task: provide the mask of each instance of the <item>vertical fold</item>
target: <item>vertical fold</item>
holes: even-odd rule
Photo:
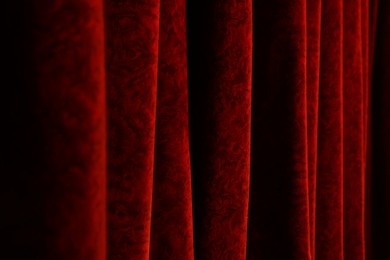
[[[360,23],[361,37],[360,41],[362,50],[361,58],[362,74],[363,96],[363,156],[365,157],[363,162],[363,166],[365,169],[366,165],[367,147],[368,142],[367,138],[368,124],[368,120],[369,94],[368,96],[370,81],[369,77],[370,71],[370,61],[369,57],[370,53],[369,44],[370,44],[369,31],[370,27],[369,20],[369,0],[360,0],[357,4],[360,10]]]
[[[159,12],[160,11],[159,0],[123,1],[105,0],[106,42],[107,95],[108,111],[108,258],[113,259],[149,259],[151,216],[154,158],[158,58]]]
[[[2,205],[8,209],[3,211],[2,222],[6,224],[6,229],[0,228],[6,237],[3,244],[2,256],[24,259],[104,259],[106,250],[105,201],[106,197],[105,116],[105,96],[103,3],[98,0],[76,1],[22,1],[15,4],[11,3],[7,4],[7,23],[13,26],[6,44],[13,60],[7,63],[6,81],[13,85],[4,89],[10,107],[4,119],[7,138],[12,139],[12,147],[7,147],[7,142],[3,145],[5,159],[1,169],[4,174],[1,189]]]
[[[363,221],[362,225],[363,231],[363,252],[366,258],[370,259],[368,249],[370,246],[371,241],[370,234],[366,232],[371,228],[367,226],[368,221],[366,219],[370,217],[370,213],[367,214],[367,210],[370,206],[367,206],[367,200],[370,196],[369,182],[370,178],[370,173],[371,139],[370,135],[371,127],[371,117],[370,112],[371,108],[371,73],[372,65],[371,61],[372,51],[372,34],[374,30],[371,23],[377,20],[371,20],[372,12],[371,14],[372,3],[370,2],[375,2],[378,0],[361,0],[361,24],[362,36],[361,40],[362,42],[363,86],[363,97],[364,101],[363,106],[363,150],[362,189],[363,196],[362,201]]]
[[[371,177],[372,173],[372,161],[371,157],[372,151],[372,117],[371,113],[372,109],[372,81],[375,39],[376,30],[377,24],[377,16],[378,0],[365,0],[369,2],[368,4],[368,49],[368,78],[367,105],[367,130],[365,134],[367,139],[366,144],[366,149],[365,190],[365,235],[366,257],[367,259],[371,259],[372,253],[372,223],[371,221],[372,209],[371,205],[372,191],[371,183],[372,179]]]
[[[253,1],[254,26],[252,119],[251,184],[249,215],[248,240],[248,259],[310,259],[310,240],[308,158],[307,150],[308,146],[307,113],[306,66],[306,0],[279,0],[275,1]]]
[[[307,118],[308,152],[309,197],[310,209],[310,235],[311,255],[312,259],[315,259],[315,225],[316,192],[317,157],[318,121],[318,108],[319,86],[320,58],[320,44],[321,22],[321,0],[307,0],[306,14],[307,16],[306,30],[307,54],[306,80],[307,96]]]
[[[369,9],[367,14],[368,18],[368,45],[369,71],[369,82],[371,85],[374,56],[375,44],[376,33],[378,24],[377,25],[378,13],[378,1],[380,0],[367,0],[363,1],[369,3],[365,7]]]
[[[174,1],[162,1],[160,7],[159,55],[158,70],[158,82],[155,157],[152,214],[151,247],[150,259],[194,259],[193,242],[192,201],[189,145],[187,64],[186,31],[186,0],[176,0]]]
[[[373,259],[386,259],[390,258],[390,253],[388,245],[388,241],[390,241],[390,134],[390,90],[389,86],[390,78],[390,47],[390,1],[380,0],[378,3],[378,11],[373,63],[371,109],[372,130],[371,134],[372,142],[371,179],[371,205],[372,213],[371,217],[372,235],[372,247]]]
[[[364,101],[363,106],[363,156],[362,191],[363,195],[362,202],[363,220],[362,224],[363,232],[362,230],[363,238],[363,252],[366,257],[367,255],[367,245],[370,237],[367,237],[367,233],[366,220],[367,216],[366,211],[367,207],[366,204],[369,192],[367,181],[369,181],[370,167],[371,139],[370,141],[371,117],[370,115],[371,97],[370,91],[371,87],[371,70],[372,66],[370,57],[372,53],[372,49],[370,47],[371,41],[370,30],[372,30],[371,26],[370,15],[371,1],[374,2],[377,0],[361,0],[361,12],[362,47],[363,91],[363,97]]]
[[[343,224],[343,129],[343,25],[343,4],[341,0],[322,1],[321,34],[320,86],[319,93],[318,134],[317,182],[316,197],[316,257],[319,259],[344,259]]]
[[[360,10],[360,23],[361,37],[360,42],[362,50],[361,59],[362,66],[363,96],[363,121],[364,119],[363,129],[364,139],[363,147],[364,157],[367,153],[367,139],[368,117],[368,112],[367,108],[368,108],[369,97],[368,93],[369,81],[369,57],[370,53],[369,46],[369,0],[360,0],[357,4]],[[365,168],[365,162],[364,165]]]
[[[246,259],[247,217],[249,193],[251,92],[252,40],[252,1],[248,0],[241,1],[231,0],[225,1],[219,0],[210,2],[198,1],[189,1],[187,5],[189,86],[190,137],[192,176],[194,227],[195,257],[201,259]]]
[[[344,125],[343,130],[344,162],[343,166],[344,182],[344,259],[365,259],[364,222],[364,205],[366,138],[366,114],[367,101],[366,97],[367,75],[368,60],[366,59],[367,49],[367,39],[365,23],[363,22],[367,17],[365,7],[364,0],[344,0],[343,17],[343,109]]]

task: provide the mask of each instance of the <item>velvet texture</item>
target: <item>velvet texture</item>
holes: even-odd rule
[[[390,2],[386,0],[223,0],[201,1],[171,0],[77,0],[33,1],[23,0],[5,3],[6,52],[3,94],[3,152],[1,198],[2,259],[302,259],[337,260],[390,259],[390,86]]]

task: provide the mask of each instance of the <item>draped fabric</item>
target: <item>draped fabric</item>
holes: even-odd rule
[[[390,2],[386,0],[234,0],[190,1],[182,0],[23,0],[5,2],[6,27],[3,92],[3,125],[1,206],[2,259],[331,259],[390,259],[390,57]]]

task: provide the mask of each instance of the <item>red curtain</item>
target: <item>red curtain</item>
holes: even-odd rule
[[[182,0],[21,0],[4,2],[5,32],[3,98],[3,154],[1,190],[2,219],[1,224],[3,259],[320,259],[390,259],[390,52],[390,2],[386,0],[234,0],[190,1]]]

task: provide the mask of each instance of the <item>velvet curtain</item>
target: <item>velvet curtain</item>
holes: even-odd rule
[[[390,129],[390,2],[386,0],[234,0],[191,1],[181,0],[23,0],[4,3],[5,31],[3,101],[3,154],[1,190],[1,226],[3,259],[329,259],[390,259]]]

